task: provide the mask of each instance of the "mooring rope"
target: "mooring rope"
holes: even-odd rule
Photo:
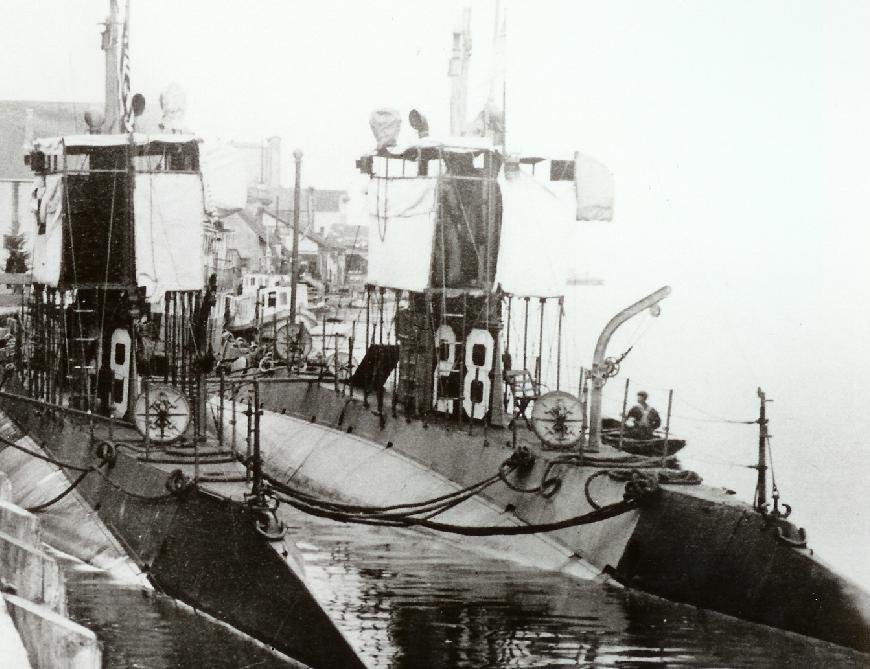
[[[80,473],[72,483],[62,492],[53,498],[43,503],[37,505],[25,507],[26,510],[31,513],[36,513],[44,510],[58,502],[65,497],[77,487],[95,468],[91,468]]]
[[[576,516],[553,522],[512,526],[467,526],[433,521],[429,519],[410,516],[399,517],[392,519],[385,519],[340,513],[302,502],[287,495],[279,495],[278,499],[305,513],[342,522],[399,527],[420,527],[437,531],[468,536],[505,536],[534,534],[599,522],[624,514],[637,508],[639,504],[638,498],[631,498]]]
[[[288,498],[288,503],[295,506],[301,505],[307,508],[317,508],[329,513],[344,517],[364,518],[375,524],[400,524],[409,517],[422,516],[427,519],[434,517],[463,502],[491,486],[501,478],[500,473],[460,489],[431,499],[414,502],[382,506],[370,506],[347,504],[325,500],[295,489],[269,476],[263,476],[274,489]]]
[[[3,437],[0,437],[0,443],[18,450],[27,454],[55,465],[62,468],[80,472],[84,472],[88,473],[92,471],[92,467],[83,467],[64,462],[52,457],[31,450]]]
[[[42,510],[62,499],[74,489],[92,472],[96,472],[110,485],[121,492],[131,497],[145,501],[160,501],[180,494],[186,486],[174,489],[165,494],[154,496],[143,495],[132,491],[112,480],[101,468],[110,460],[111,456],[104,457],[98,465],[87,467],[83,467],[59,460],[50,456],[31,450],[1,436],[0,443],[18,450],[31,456],[59,467],[80,473],[73,483],[61,494],[45,503],[26,509],[32,512]]]
[[[531,488],[521,488],[507,479],[507,474],[517,469],[530,469],[532,462],[527,453],[517,452],[503,462],[496,474],[464,488],[428,500],[385,506],[366,506],[329,501],[301,491],[271,477],[265,477],[276,499],[308,514],[337,521],[368,525],[399,527],[417,527],[466,536],[524,535],[546,532],[603,521],[637,508],[641,499],[658,489],[654,480],[638,472],[627,485],[623,500],[606,506],[600,506],[591,501],[592,511],[553,522],[510,526],[469,526],[433,521],[432,518],[470,498],[500,480],[513,490],[525,493],[539,493],[548,497],[559,488],[559,479],[549,479],[549,473],[556,465],[579,464],[572,459],[557,459],[548,463],[539,485]],[[604,470],[592,475],[589,480],[608,471]],[[643,485],[638,485],[637,477],[644,477]]]

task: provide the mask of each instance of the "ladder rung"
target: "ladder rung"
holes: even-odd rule
[[[464,318],[466,314],[456,313],[445,313],[441,315],[443,316],[441,317],[452,318]]]
[[[71,341],[84,342],[92,342],[97,340],[97,338],[95,337],[79,337],[75,338],[71,338]]]

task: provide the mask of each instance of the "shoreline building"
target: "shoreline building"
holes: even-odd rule
[[[289,273],[291,264],[293,213],[293,189],[281,186],[281,137],[273,136],[261,142],[227,141],[208,144],[217,148],[202,154],[214,156],[218,163],[236,162],[229,170],[240,188],[231,209],[215,203],[203,224],[207,230],[204,275],[217,274],[220,287],[231,290],[237,286],[243,272]],[[32,206],[33,175],[24,162],[25,148],[37,137],[88,133],[84,112],[101,109],[102,105],[88,102],[0,100],[0,233],[4,237],[0,252],[0,272],[5,271],[11,254],[18,258],[9,264],[10,271],[21,273],[29,269],[35,230]],[[300,221],[300,262],[307,279],[325,289],[332,286],[363,285],[365,281],[367,233],[347,224],[348,193],[342,190],[305,188],[301,194]],[[155,105],[137,120],[137,127],[144,132],[156,131],[159,126],[159,108]],[[0,283],[0,306],[16,301],[11,288]]]
[[[0,232],[3,236],[3,243],[0,249],[0,272],[22,273],[29,270],[32,254],[35,229],[32,206],[33,174],[24,161],[25,149],[35,137],[85,132],[84,112],[102,106],[95,103],[54,101],[0,100]],[[5,284],[0,284],[0,308],[20,303],[20,298],[14,288]]]

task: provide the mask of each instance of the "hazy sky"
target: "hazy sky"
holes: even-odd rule
[[[554,251],[575,253],[577,270],[593,269],[614,282],[629,280],[637,293],[667,281],[675,284],[674,304],[705,313],[701,317],[739,323],[738,332],[772,333],[758,345],[757,365],[777,364],[768,376],[792,371],[798,362],[836,370],[838,378],[870,370],[864,342],[870,335],[869,210],[866,192],[870,177],[870,3],[789,1],[583,2],[508,2],[507,111],[509,148],[569,155],[577,148],[606,162],[617,176],[616,223],[605,226],[578,225],[578,239],[554,241]],[[452,30],[460,15],[461,2],[343,2],[132,0],[132,85],[155,107],[160,90],[173,79],[187,90],[189,126],[203,135],[254,140],[276,134],[284,137],[286,183],[290,181],[290,152],[296,145],[306,150],[303,180],[314,187],[357,188],[353,159],[372,145],[367,116],[374,107],[421,108],[429,117],[434,135],[447,131],[449,88],[447,72]],[[98,22],[106,15],[108,0],[4,0],[0,36],[0,96],[15,99],[102,100],[103,74]],[[469,114],[476,112],[487,91],[494,2],[475,2],[472,10],[474,39]],[[849,393],[846,413],[864,415],[865,398]]]
[[[762,264],[782,265],[783,242],[815,282],[837,273],[846,261],[860,267],[870,242],[863,191],[867,181],[870,134],[861,130],[870,113],[869,3],[863,2],[568,2],[508,2],[508,123],[511,148],[567,155],[579,148],[606,161],[617,175],[619,223],[635,234],[693,246],[693,253],[721,258],[732,270],[763,271]],[[341,2],[132,0],[132,85],[156,107],[159,91],[173,79],[187,90],[190,127],[204,135],[256,140],[276,133],[284,138],[286,182],[293,146],[305,148],[305,181],[316,187],[346,187],[352,182],[354,156],[371,145],[367,114],[376,106],[417,107],[429,114],[434,135],[447,131],[449,34],[459,15],[461,2]],[[98,23],[106,14],[107,0],[5,0],[0,36],[5,55],[0,66],[0,96],[16,99],[101,100],[103,76]],[[474,35],[470,113],[475,112],[487,90],[493,2],[473,3]]]
[[[870,175],[870,2],[788,1],[508,2],[508,147],[571,155],[576,148],[604,160],[616,174],[617,221],[607,226],[578,225],[576,240],[553,240],[554,253],[575,253],[577,270],[593,269],[609,279],[605,315],[622,304],[613,295],[634,299],[667,281],[675,287],[661,319],[625,366],[626,373],[673,385],[699,405],[750,417],[756,409],[755,384],[764,384],[777,401],[779,448],[790,457],[792,488],[836,490],[844,502],[815,509],[818,532],[836,533],[843,505],[850,505],[852,528],[867,546],[866,521],[849,496],[862,494],[870,468],[867,457],[870,314],[870,220],[867,193]],[[375,106],[416,107],[428,114],[434,135],[447,131],[451,29],[459,16],[460,2],[341,2],[132,0],[132,85],[155,106],[160,89],[174,79],[187,90],[189,126],[203,135],[255,140],[274,134],[284,138],[286,183],[293,146],[304,148],[306,186],[353,188],[354,157],[372,145],[367,116]],[[0,36],[0,97],[15,99],[102,100],[102,75],[98,22],[106,15],[107,0],[4,0]],[[486,94],[493,4],[473,3],[472,114]],[[845,454],[857,475],[837,486],[818,487],[817,473]],[[858,553],[851,570],[870,584],[870,571]],[[586,341],[574,358],[588,358]]]

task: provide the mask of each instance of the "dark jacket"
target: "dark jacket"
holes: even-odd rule
[[[661,424],[661,419],[657,411],[652,407],[648,407],[647,422],[646,426],[642,426],[641,422],[643,417],[643,408],[639,405],[635,405],[628,413],[626,417],[627,419],[632,418],[635,420],[635,425],[639,427],[645,427],[649,428],[650,431],[657,429]]]

